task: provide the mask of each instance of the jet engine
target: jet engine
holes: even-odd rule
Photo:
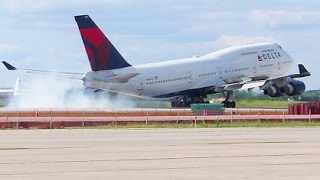
[[[277,86],[273,85],[268,88],[264,90],[264,94],[269,96],[272,97],[277,97],[282,96],[282,93],[281,93],[279,88]]]
[[[284,93],[289,96],[292,96],[299,95],[305,92],[306,87],[304,83],[301,81],[294,80],[290,81],[284,88],[283,86],[283,93]]]

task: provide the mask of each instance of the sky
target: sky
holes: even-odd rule
[[[84,49],[74,18],[75,15],[89,14],[96,23],[104,32],[127,61],[131,64],[141,64],[188,57],[196,55],[203,55],[227,47],[258,42],[274,41],[279,43],[292,57],[296,63],[303,63],[313,76],[303,79],[309,89],[320,89],[317,77],[320,77],[319,64],[320,47],[318,43],[320,39],[320,0],[301,1],[297,0],[271,0],[267,1],[247,0],[164,0],[160,1],[148,0],[46,0],[39,1],[33,0],[0,0],[0,54],[1,60],[5,60],[19,68],[36,69],[84,73],[91,70]],[[0,66],[0,87],[13,87],[17,76],[22,79],[31,76],[20,72],[8,72],[4,66]]]

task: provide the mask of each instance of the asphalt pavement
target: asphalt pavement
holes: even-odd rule
[[[320,128],[224,128],[222,129],[98,129],[66,129],[44,130],[0,130],[0,179],[30,179],[34,180],[41,179],[126,179],[207,179],[287,179],[320,179]]]

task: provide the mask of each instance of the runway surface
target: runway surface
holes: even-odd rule
[[[10,130],[0,131],[0,179],[92,179],[96,180],[101,179],[206,179],[311,179],[320,179],[320,128],[271,128],[267,129],[245,128],[233,129],[141,129],[101,130],[85,129],[33,130]]]

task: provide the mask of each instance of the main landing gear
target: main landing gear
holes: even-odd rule
[[[234,96],[233,95],[233,91],[227,91],[225,95],[225,93],[223,93],[226,99],[223,101],[222,100],[222,104],[223,104],[225,108],[235,108],[236,106],[236,102],[234,101],[230,101],[230,97]]]
[[[207,101],[205,101],[206,96],[196,97],[195,97],[182,96],[178,97],[171,102],[171,107],[176,108],[186,108],[190,107],[191,104],[201,103],[205,103],[209,104],[209,102]],[[235,108],[236,106],[236,102],[234,101],[230,101],[231,98],[233,98],[233,91],[225,91],[227,92],[222,92],[225,97],[225,100],[221,102],[225,108]]]
[[[179,108],[186,108],[190,107],[191,104],[200,103],[208,103],[210,102],[203,100],[207,97],[192,97],[182,96],[184,97],[179,97],[175,99],[171,102],[171,107],[176,108],[176,107]]]

